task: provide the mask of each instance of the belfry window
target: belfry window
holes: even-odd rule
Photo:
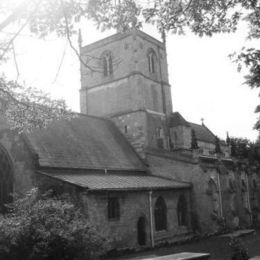
[[[178,224],[180,226],[187,226],[188,223],[187,218],[187,203],[185,198],[183,194],[182,194],[179,199],[178,202],[177,208]]]
[[[108,209],[108,219],[111,220],[118,220],[120,217],[120,208],[119,199],[116,197],[109,197],[108,200],[107,211]]]
[[[152,50],[151,49],[148,53],[148,64],[149,72],[151,73],[155,73],[156,69],[155,71],[156,61],[156,56],[154,51]]]
[[[155,223],[155,227],[156,231],[165,230],[166,230],[167,226],[167,208],[164,199],[161,197],[160,197],[156,200],[154,212]]]
[[[112,55],[110,52],[103,55],[102,60],[103,70],[103,74],[105,77],[113,74],[113,64]]]

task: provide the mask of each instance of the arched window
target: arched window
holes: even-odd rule
[[[155,50],[150,49],[148,52],[147,56],[148,58],[148,64],[149,72],[151,73],[155,73],[156,71],[156,55],[154,51]]]
[[[105,77],[113,74],[113,61],[111,52],[105,52],[102,56],[102,62],[103,70],[103,74]]]
[[[9,203],[13,200],[11,195],[13,191],[13,174],[11,161],[5,149],[0,146],[0,212],[4,212],[6,208],[5,209],[5,204]]]
[[[155,226],[156,231],[165,230],[166,230],[167,226],[167,208],[164,199],[161,197],[160,197],[156,200],[154,212]]]
[[[247,187],[246,183],[244,179],[242,179],[241,182],[241,189],[244,193],[245,192],[247,191]]]
[[[185,198],[183,194],[179,197],[179,198],[177,206],[178,225],[181,226],[187,226],[188,222],[187,217],[187,203]]]
[[[220,209],[219,207],[220,201],[218,188],[216,183],[211,177],[210,180],[208,182],[208,191],[212,198],[212,202],[213,210],[214,214],[215,214],[219,215],[220,213]]]
[[[108,200],[108,219],[111,220],[118,220],[120,217],[120,210],[119,199],[116,197],[109,197]]]
[[[235,192],[236,190],[235,183],[233,179],[229,178],[228,183],[228,187],[230,192]]]

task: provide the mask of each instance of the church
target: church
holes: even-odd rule
[[[206,125],[189,122],[179,113],[172,110],[171,87],[168,80],[167,58],[165,44],[143,32],[138,30],[132,30],[128,32],[116,34],[86,46],[80,45],[81,67],[80,114],[70,120],[60,120],[49,124],[46,129],[36,129],[31,133],[19,135],[1,123],[0,134],[0,207],[10,200],[9,193],[23,194],[34,187],[44,190],[53,189],[57,194],[66,192],[72,196],[94,226],[101,232],[109,237],[114,248],[131,248],[150,247],[167,242],[173,242],[189,238],[196,234],[212,234],[226,228],[243,228],[260,223],[260,177],[258,167],[250,165],[245,161],[238,161],[230,156],[230,147],[223,141],[219,142],[222,153],[216,153],[215,144],[216,138],[214,134]],[[197,148],[191,145],[196,137]]]

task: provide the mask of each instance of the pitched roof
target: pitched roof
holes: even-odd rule
[[[151,175],[137,175],[115,174],[80,174],[58,173],[54,173],[38,172],[41,174],[61,180],[78,186],[92,190],[141,190],[164,189],[175,189],[190,188],[192,184],[185,182],[181,182]]]
[[[105,169],[144,170],[144,165],[142,161],[125,138],[119,131],[112,122],[106,119],[82,115],[70,120],[60,120],[52,123],[45,129],[37,129],[32,133],[26,134],[26,138],[29,142],[29,146],[38,154],[40,166],[47,167],[54,167],[76,169]]]
[[[215,136],[206,126],[193,123],[189,122],[189,123],[191,127],[195,132],[195,134],[197,138],[197,140],[210,143],[215,143]]]
[[[175,112],[171,113],[171,114],[169,118],[169,127],[174,127],[178,126],[182,125],[180,126],[185,126],[190,127],[189,121],[188,123],[184,118],[183,118],[179,112]]]

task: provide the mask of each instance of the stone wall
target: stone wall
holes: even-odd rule
[[[112,118],[112,119],[118,128],[125,136],[134,148],[139,155],[143,158],[145,158],[145,148],[147,144],[147,129],[146,116],[146,112],[144,111],[135,111],[137,112],[133,112],[119,115]]]
[[[165,46],[160,42],[142,32],[136,31],[123,34],[117,34],[85,47],[81,48],[81,56],[90,67],[96,68],[97,71],[91,71],[85,66],[81,64],[81,76],[82,84],[80,93],[81,97],[81,112],[93,115],[102,116],[109,116],[121,112],[138,109],[148,109],[160,112],[170,113],[172,109],[170,90],[170,86],[168,83],[168,76]],[[104,77],[103,73],[102,54],[107,52],[112,54],[113,73]],[[148,63],[148,54],[151,49],[154,51],[156,57],[155,62],[155,72],[150,74]]]
[[[113,247],[118,248],[134,248],[139,247],[137,237],[137,222],[140,217],[144,217],[146,221],[146,232],[147,246],[151,246],[151,229],[149,201],[149,191],[137,191],[133,192],[129,191],[130,192],[124,192],[96,193],[89,193],[86,197],[88,213],[90,220],[97,225],[97,227],[102,233],[107,235],[112,241]],[[155,231],[154,223],[153,224],[153,232],[155,245],[163,242],[176,240],[181,236],[185,236],[190,231],[190,227],[178,226],[177,215],[177,203],[180,193],[183,193],[186,197],[189,205],[190,205],[189,198],[189,191],[171,190],[173,191],[154,191],[152,194],[152,200],[153,208],[152,212],[154,212],[154,207],[156,200],[159,196],[163,197],[167,206],[167,230],[159,231]],[[107,213],[107,200],[108,196],[116,196],[119,198],[120,206],[120,220],[108,220]]]
[[[183,158],[177,158],[173,155],[159,155],[152,152],[148,152],[147,160],[150,167],[149,168],[153,174],[182,181],[192,182],[193,186],[191,195],[192,211],[192,218],[193,228],[204,233],[211,233],[228,227],[232,228],[247,227],[252,224],[253,216],[256,222],[259,217],[259,205],[260,199],[259,194],[260,186],[258,185],[254,188],[253,179],[258,180],[258,176],[256,173],[252,174],[248,174],[234,167],[225,167],[219,159],[212,157],[208,162],[206,159],[200,160],[189,160],[183,156]],[[244,189],[241,184],[243,179],[247,185]],[[253,203],[255,209],[252,211]]]
[[[11,163],[13,167],[13,173],[14,179],[13,192],[18,195],[23,195],[29,190],[35,186],[35,176],[34,171],[35,173],[37,159],[33,153],[31,152],[26,143],[23,136],[16,134],[15,132],[8,129],[4,129],[0,131],[0,142],[1,144],[7,152],[11,160]]]

